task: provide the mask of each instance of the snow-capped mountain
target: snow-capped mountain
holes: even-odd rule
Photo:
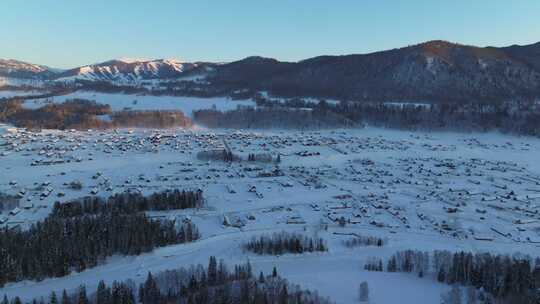
[[[19,78],[45,78],[50,76],[50,70],[48,67],[29,63],[11,59],[6,60],[4,59],[0,59],[0,76],[4,77]]]
[[[128,59],[116,59],[97,64],[89,65],[71,69],[59,74],[53,78],[57,81],[74,81],[78,80],[99,81],[106,81],[126,84],[139,82],[144,80],[159,79],[173,79],[182,77],[188,73],[197,69],[201,65],[196,63],[187,63],[172,59],[165,59],[149,60],[145,61]]]
[[[136,59],[122,58],[66,70],[55,69],[40,65],[14,60],[6,60],[0,59],[0,86],[29,86],[40,87],[47,84],[62,83],[70,83],[80,81],[100,81],[107,82],[119,85],[139,85],[145,81],[166,81],[176,79],[191,79],[206,74],[208,67],[213,64],[207,63],[189,63],[180,61],[176,59]]]
[[[23,71],[27,71],[31,73],[37,73],[42,72],[47,70],[47,68],[43,66],[38,65],[24,62],[12,59],[4,60],[6,59],[0,59],[0,73],[10,73]]]
[[[498,47],[478,47],[442,41],[430,41],[416,45],[367,54],[357,54],[338,56],[320,56],[296,62],[282,62],[272,58],[252,57],[224,64],[208,63],[188,63],[170,59],[117,59],[58,72],[43,66],[11,60],[0,60],[0,85],[29,85],[69,83],[79,86],[93,85],[85,82],[104,82],[115,85],[130,86],[155,90],[172,90],[186,94],[203,94],[207,95],[230,94],[241,91],[265,91],[273,95],[356,100],[379,101],[411,100],[478,101],[525,98],[538,98],[540,94],[540,43],[522,46]],[[177,79],[191,82],[174,83]]]
[[[45,81],[54,75],[56,70],[51,69],[45,66],[29,63],[11,59],[0,59],[0,86],[24,86],[41,87]]]

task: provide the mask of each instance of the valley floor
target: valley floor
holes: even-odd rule
[[[74,289],[83,283],[94,289],[100,279],[107,281],[132,279],[139,283],[148,273],[206,262],[213,255],[231,263],[251,262],[255,269],[269,273],[275,265],[285,278],[304,287],[313,289],[339,303],[357,303],[359,283],[365,281],[369,282],[371,303],[438,303],[441,294],[451,287],[436,282],[432,277],[422,278],[409,274],[364,271],[363,265],[371,257],[386,259],[399,250],[440,250],[538,255],[540,251],[540,139],[492,134],[427,133],[383,130],[374,128],[309,132],[285,131],[185,130],[115,130],[99,132],[59,131],[30,132],[3,126],[0,131],[0,193],[20,196],[20,206],[14,210],[5,210],[0,216],[1,225],[24,229],[46,217],[55,201],[64,201],[88,195],[106,196],[126,191],[135,191],[147,194],[165,189],[202,189],[207,203],[203,209],[162,212],[149,212],[149,216],[193,221],[199,228],[203,238],[193,243],[164,247],[136,257],[114,256],[98,267],[64,277],[7,284],[0,293],[29,299],[47,295],[53,290]],[[323,237],[328,243],[329,252],[298,255],[260,256],[244,251],[242,245],[254,236],[281,231],[295,231],[306,235]],[[342,243],[351,233],[386,238],[386,246],[348,248]],[[201,160],[196,156],[199,151],[228,149],[243,160],[230,163]],[[248,155],[263,153],[273,156],[274,162],[247,161]],[[83,186],[80,190],[71,189],[68,184],[79,180]]]

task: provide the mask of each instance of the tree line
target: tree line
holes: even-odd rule
[[[370,236],[356,235],[356,236],[343,241],[344,246],[351,248],[362,246],[374,246],[381,247],[385,245],[387,241],[385,239],[378,237]]]
[[[191,120],[181,111],[175,110],[154,110],[150,111],[146,110],[128,110],[123,111],[119,111],[112,113],[111,118],[112,125],[115,127],[128,127],[151,128],[161,128],[184,127],[190,127],[193,125]]]
[[[269,153],[249,153],[248,155],[247,162],[252,162],[273,163],[271,162],[280,163],[281,161],[281,157],[279,153],[275,158]]]
[[[275,233],[271,235],[262,235],[258,237],[253,237],[251,240],[244,244],[245,249],[260,255],[279,255],[287,253],[291,253],[300,254],[306,252],[323,252],[328,250],[326,243],[322,238],[314,238],[295,233],[281,232],[279,233]]]
[[[230,150],[226,149],[217,149],[213,150],[207,150],[199,151],[196,156],[198,160],[209,161],[221,161],[229,163],[232,162],[241,160],[241,157],[231,152]]]
[[[275,267],[271,275],[266,275],[261,271],[258,276],[253,275],[250,263],[235,265],[231,271],[222,259],[218,264],[216,257],[211,256],[207,267],[199,265],[160,272],[155,275],[149,272],[145,281],[138,286],[131,280],[120,282],[115,281],[110,286],[103,281],[99,282],[94,292],[88,292],[86,286],[82,284],[74,293],[68,293],[65,289],[59,296],[53,291],[46,300],[42,298],[33,300],[32,303],[69,304],[133,304],[137,303],[148,304],[176,303],[187,304],[218,304],[227,303],[250,304],[330,304],[329,300],[320,296],[316,292],[302,289],[298,286],[290,283],[279,275]],[[23,302],[17,297],[9,301],[6,296],[3,304],[17,304]]]
[[[397,252],[388,260],[387,271],[392,272],[416,272],[420,277],[431,271],[438,281],[452,285],[458,284],[484,290],[495,298],[503,300],[507,303],[538,303],[540,299],[540,257],[533,260],[529,257],[501,255],[493,255],[489,253],[479,253],[475,254],[464,252],[435,251],[431,254],[419,251],[408,250]]]
[[[23,106],[24,99],[11,99],[11,100],[0,103],[0,122],[10,123],[16,126],[31,129],[73,129],[106,128],[110,126],[110,122],[99,119],[98,116],[103,115],[110,115],[112,111],[109,105],[98,104],[92,101],[81,99],[76,99],[68,100],[61,104],[50,103],[36,109],[27,108]]]
[[[191,222],[176,223],[170,220],[154,220],[149,218],[142,212],[135,212],[141,205],[124,201],[123,207],[118,207],[113,203],[108,202],[104,208],[96,207],[95,201],[87,204],[82,204],[72,210],[56,203],[52,212],[44,221],[34,224],[27,230],[3,228],[0,232],[0,287],[6,283],[30,279],[40,280],[49,277],[59,277],[67,275],[72,271],[81,271],[96,266],[108,257],[116,254],[129,255],[136,255],[150,251],[157,247],[194,241],[200,237],[197,227]],[[118,200],[127,199],[131,196],[118,196]]]
[[[511,299],[512,303],[527,303],[534,298],[537,302],[540,301],[540,295],[537,290],[540,288],[540,258],[533,262],[527,257],[512,257],[505,255],[475,254],[463,252],[451,253],[444,251],[434,253],[434,263],[438,281],[453,284],[471,285],[477,288],[482,288],[497,298],[504,298]]]
[[[188,191],[175,189],[160,192],[156,192],[146,196],[140,193],[125,192],[116,194],[105,199],[97,196],[90,196],[74,200],[64,203],[56,202],[52,211],[54,216],[63,217],[63,218],[104,213],[110,213],[131,214],[146,211],[157,211],[196,208],[202,208],[204,201],[202,191]]]
[[[524,101],[508,103],[499,102],[487,103],[438,103],[418,105],[412,104],[362,103],[341,103],[328,109],[354,122],[358,125],[370,125],[380,127],[413,130],[436,130],[479,131],[483,132],[494,130],[507,133],[536,136],[540,136],[540,107],[532,101]]]
[[[237,109],[223,112],[218,110],[210,109],[198,110],[193,113],[195,121],[212,128],[237,128],[246,129],[269,128],[311,129],[323,129],[341,127],[348,127],[354,125],[351,121],[341,115],[323,108],[306,109],[278,107],[263,107],[259,108],[245,107],[238,107]]]
[[[48,103],[38,108],[34,109],[27,108],[23,106],[24,99],[11,99],[0,103],[0,122],[10,123],[16,126],[31,129],[105,129],[125,127],[160,128],[183,127],[190,127],[192,122],[182,111],[170,110],[154,110],[150,111],[134,110],[113,111],[109,105],[104,104],[100,104],[92,100],[74,98],[61,103]]]
[[[194,112],[194,119],[204,125],[214,128],[273,128],[316,129],[350,127],[361,127],[367,125],[389,128],[412,130],[429,130],[480,131],[482,132],[496,130],[507,133],[536,136],[540,136],[540,106],[535,100],[520,100],[512,102],[499,102],[451,103],[447,102],[419,104],[409,103],[359,102],[342,102],[335,104],[330,104],[323,100],[318,103],[308,103],[299,99],[294,99],[284,104],[261,96],[256,97],[258,108],[242,107],[224,112],[216,110],[200,110]]]

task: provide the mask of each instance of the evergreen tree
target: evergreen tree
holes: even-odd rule
[[[49,299],[49,303],[52,304],[58,304],[58,300],[55,292],[53,291],[52,291]]]
[[[365,302],[369,301],[369,290],[368,283],[365,281],[361,283],[359,289],[359,299],[361,302]]]
[[[163,204],[177,205],[198,206],[202,195],[198,192],[173,191],[155,194],[149,198],[130,194],[117,195],[105,201],[95,196],[64,204],[55,204],[52,213],[43,221],[31,226],[28,230],[16,230],[0,229],[0,244],[17,244],[8,246],[3,245],[0,254],[0,287],[7,282],[29,279],[42,279],[46,277],[59,277],[68,275],[71,269],[79,271],[96,266],[108,256],[115,254],[134,255],[150,251],[156,247],[196,240],[200,237],[197,227],[192,223],[185,224],[187,231],[184,235],[178,233],[173,222],[166,220],[156,221],[149,218],[142,212],[149,206],[160,209]],[[48,254],[47,259],[40,256],[44,251]]]
[[[147,304],[158,303],[160,300],[160,292],[156,282],[155,281],[151,273],[149,272],[147,276],[147,278],[144,284],[143,290],[144,290],[142,299],[140,300],[142,304]]]
[[[310,304],[326,304],[331,303],[310,291],[301,289],[297,286],[291,285],[285,280],[277,276],[277,270],[274,270],[275,277],[267,281],[261,271],[258,281],[251,277],[249,263],[234,266],[234,273],[229,272],[221,259],[217,268],[217,283],[211,286],[206,278],[209,269],[200,265],[173,270],[169,270],[155,274],[149,273],[145,281],[139,285],[140,301],[135,300],[131,281],[120,282],[114,281],[110,289],[103,281],[99,282],[95,292],[91,292],[92,303],[123,304],[148,303],[159,303],[230,304],[234,303],[245,304],[266,304],[273,303]],[[84,284],[71,297],[78,303],[89,303]],[[69,303],[68,294],[63,290],[61,303]],[[33,303],[44,303],[43,299],[39,300],[34,299]]]
[[[64,289],[62,293],[61,304],[71,304],[71,302],[69,296],[67,294],[66,290]]]
[[[211,285],[216,283],[217,281],[217,262],[215,257],[213,256],[212,255],[209,259],[208,270],[208,280]]]
[[[84,285],[81,285],[79,288],[77,302],[77,304],[89,304],[89,302],[87,297],[86,288]]]
[[[108,288],[103,280],[101,280],[98,284],[97,290],[96,293],[96,304],[106,304],[110,303],[111,297],[111,292],[109,288]]]
[[[279,298],[278,303],[281,304],[288,304],[289,302],[289,297],[288,290],[286,286],[283,286],[279,295]]]

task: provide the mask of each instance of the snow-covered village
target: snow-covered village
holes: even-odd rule
[[[394,301],[417,303],[423,299],[437,301],[441,293],[451,288],[431,277],[437,276],[433,265],[411,270],[388,272],[386,260],[398,253],[413,250],[428,254],[441,251],[489,252],[493,254],[536,255],[540,244],[540,166],[537,156],[540,140],[496,134],[423,133],[369,128],[355,130],[285,131],[155,129],[76,130],[35,132],[4,126],[2,130],[0,149],[3,176],[0,188],[3,203],[0,224],[9,230],[26,230],[47,218],[57,202],[69,202],[88,197],[108,198],[125,193],[148,197],[158,193],[189,191],[202,192],[202,202],[193,208],[146,211],[146,216],[152,220],[167,220],[178,227],[191,222],[198,231],[198,237],[188,244],[161,246],[137,256],[113,254],[102,258],[95,266],[60,277],[32,280],[28,278],[5,284],[1,291],[7,294],[46,298],[51,291],[74,290],[84,281],[88,288],[96,288],[98,282],[130,279],[138,283],[144,281],[148,272],[156,273],[182,265],[204,263],[212,256],[220,257],[228,264],[250,263],[255,272],[270,273],[274,266],[292,282],[317,290],[320,295],[342,303],[352,302],[357,294],[356,281],[368,280],[372,299],[388,298],[386,281],[401,280]],[[269,255],[251,252],[245,247],[253,238],[284,234],[324,240],[324,251],[281,252]],[[365,268],[375,261],[383,263],[383,269],[375,271]],[[424,288],[422,295],[415,292],[416,288]],[[332,293],[336,288],[342,290],[338,295]],[[415,274],[424,271],[424,279]]]
[[[171,1],[123,1],[6,0],[0,6],[0,270],[0,304],[540,304],[540,42],[539,2],[533,0],[477,2],[463,1],[309,1]]]

